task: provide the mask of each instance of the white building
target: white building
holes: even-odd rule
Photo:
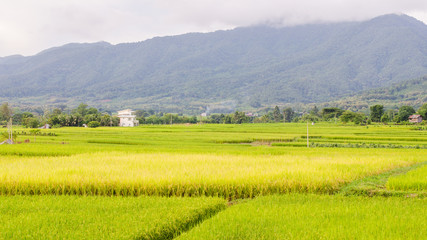
[[[135,111],[133,111],[130,109],[125,109],[127,110],[118,111],[118,117],[120,118],[120,122],[119,126],[124,127],[132,127],[137,126],[139,125],[139,121],[137,120],[136,119]]]

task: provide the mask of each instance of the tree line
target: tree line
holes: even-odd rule
[[[179,114],[156,112],[153,110],[138,110],[134,113],[141,124],[180,124],[187,123],[191,124],[200,123],[235,124],[250,123],[296,122],[303,122],[310,121],[314,122],[325,121],[331,121],[345,123],[351,122],[355,124],[370,124],[371,122],[396,123],[407,122],[410,115],[417,113],[427,120],[427,103],[426,103],[416,110],[411,106],[401,106],[398,110],[390,109],[385,109],[383,105],[376,105],[370,106],[370,111],[369,115],[335,107],[327,107],[320,110],[315,106],[310,111],[304,112],[296,112],[290,107],[281,109],[277,106],[261,115],[237,111],[227,114],[212,114],[205,116],[190,116]],[[53,127],[74,126],[80,127],[85,124],[90,127],[105,126],[118,126],[120,119],[108,112],[102,112],[95,108],[83,103],[76,108],[65,111],[60,108],[54,108],[46,112],[42,115],[31,112],[21,112],[13,113],[13,111],[7,103],[3,103],[0,107],[0,124],[5,125],[11,117],[14,124],[30,128],[36,128],[48,124]]]

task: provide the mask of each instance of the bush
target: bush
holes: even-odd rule
[[[97,121],[92,121],[88,123],[88,127],[91,128],[95,128],[100,126],[100,123]]]

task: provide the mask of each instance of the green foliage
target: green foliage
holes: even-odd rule
[[[87,111],[87,109],[88,105],[84,103],[81,103],[77,108],[72,111],[73,113],[78,114],[83,117],[86,115]]]
[[[382,105],[375,105],[370,107],[370,119],[374,122],[380,122],[382,117],[384,113],[384,106]]]
[[[30,132],[34,137],[34,144],[36,141],[36,135],[40,134],[41,132],[41,130],[39,129],[31,129]]]
[[[380,117],[382,118],[380,119],[382,123],[385,123],[390,122],[391,119],[390,118],[388,114],[384,114]]]
[[[319,116],[319,110],[316,105],[315,107],[314,105],[313,109],[310,110],[310,114],[315,116]]]
[[[403,106],[399,108],[398,117],[399,115],[399,120],[402,121],[408,121],[409,116],[415,113],[415,111],[413,107],[411,106]]]
[[[349,111],[345,111],[340,117],[340,121],[344,123],[353,122],[356,124],[360,124],[364,121],[365,117],[362,113],[356,113]]]
[[[345,111],[339,108],[333,107],[326,107],[321,110],[320,115],[321,116],[323,120],[327,121],[331,119],[335,118],[335,119],[340,117],[344,112]]]
[[[306,121],[314,122],[318,122],[320,120],[318,116],[317,115],[307,114],[305,115],[304,115],[298,120],[301,122],[308,122]]]
[[[9,106],[8,102],[3,103],[0,107],[0,121],[4,121],[8,122],[12,115],[12,110]]]
[[[92,121],[90,122],[86,125],[90,128],[96,128],[100,126],[100,123],[96,121]]]
[[[283,116],[281,113],[281,112],[278,106],[275,106],[274,110],[273,111],[273,118],[275,122],[280,122],[282,120]]]
[[[427,103],[423,104],[418,110],[418,114],[420,114],[422,116],[423,120],[427,120]]]
[[[293,118],[295,117],[295,113],[292,108],[288,107],[283,110],[283,113],[284,121],[290,123],[288,122],[292,122]]]
[[[40,122],[37,118],[33,117],[25,117],[27,118],[23,118],[22,123],[23,126],[27,128],[35,128],[39,127],[41,123]]]
[[[349,97],[342,98],[334,101],[327,102],[321,105],[328,107],[331,106],[335,106],[346,109],[350,109],[354,111],[358,110],[366,112],[370,111],[369,106],[376,105],[383,105],[389,114],[390,119],[394,119],[397,106],[407,105],[411,105],[417,108],[427,101],[427,76],[418,78],[404,81],[392,84],[391,86],[373,89],[353,94]]]

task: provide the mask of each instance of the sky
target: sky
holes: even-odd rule
[[[276,26],[287,26],[311,23],[321,23],[345,21],[361,21],[389,13],[407,14],[427,23],[427,0],[421,0],[247,0],[73,0],[0,0],[0,57],[18,54],[27,56],[35,54],[45,49],[73,42],[80,43],[106,41],[114,44],[128,42],[136,42],[159,36],[165,36],[176,35],[191,32],[207,32],[261,24],[270,24]]]

